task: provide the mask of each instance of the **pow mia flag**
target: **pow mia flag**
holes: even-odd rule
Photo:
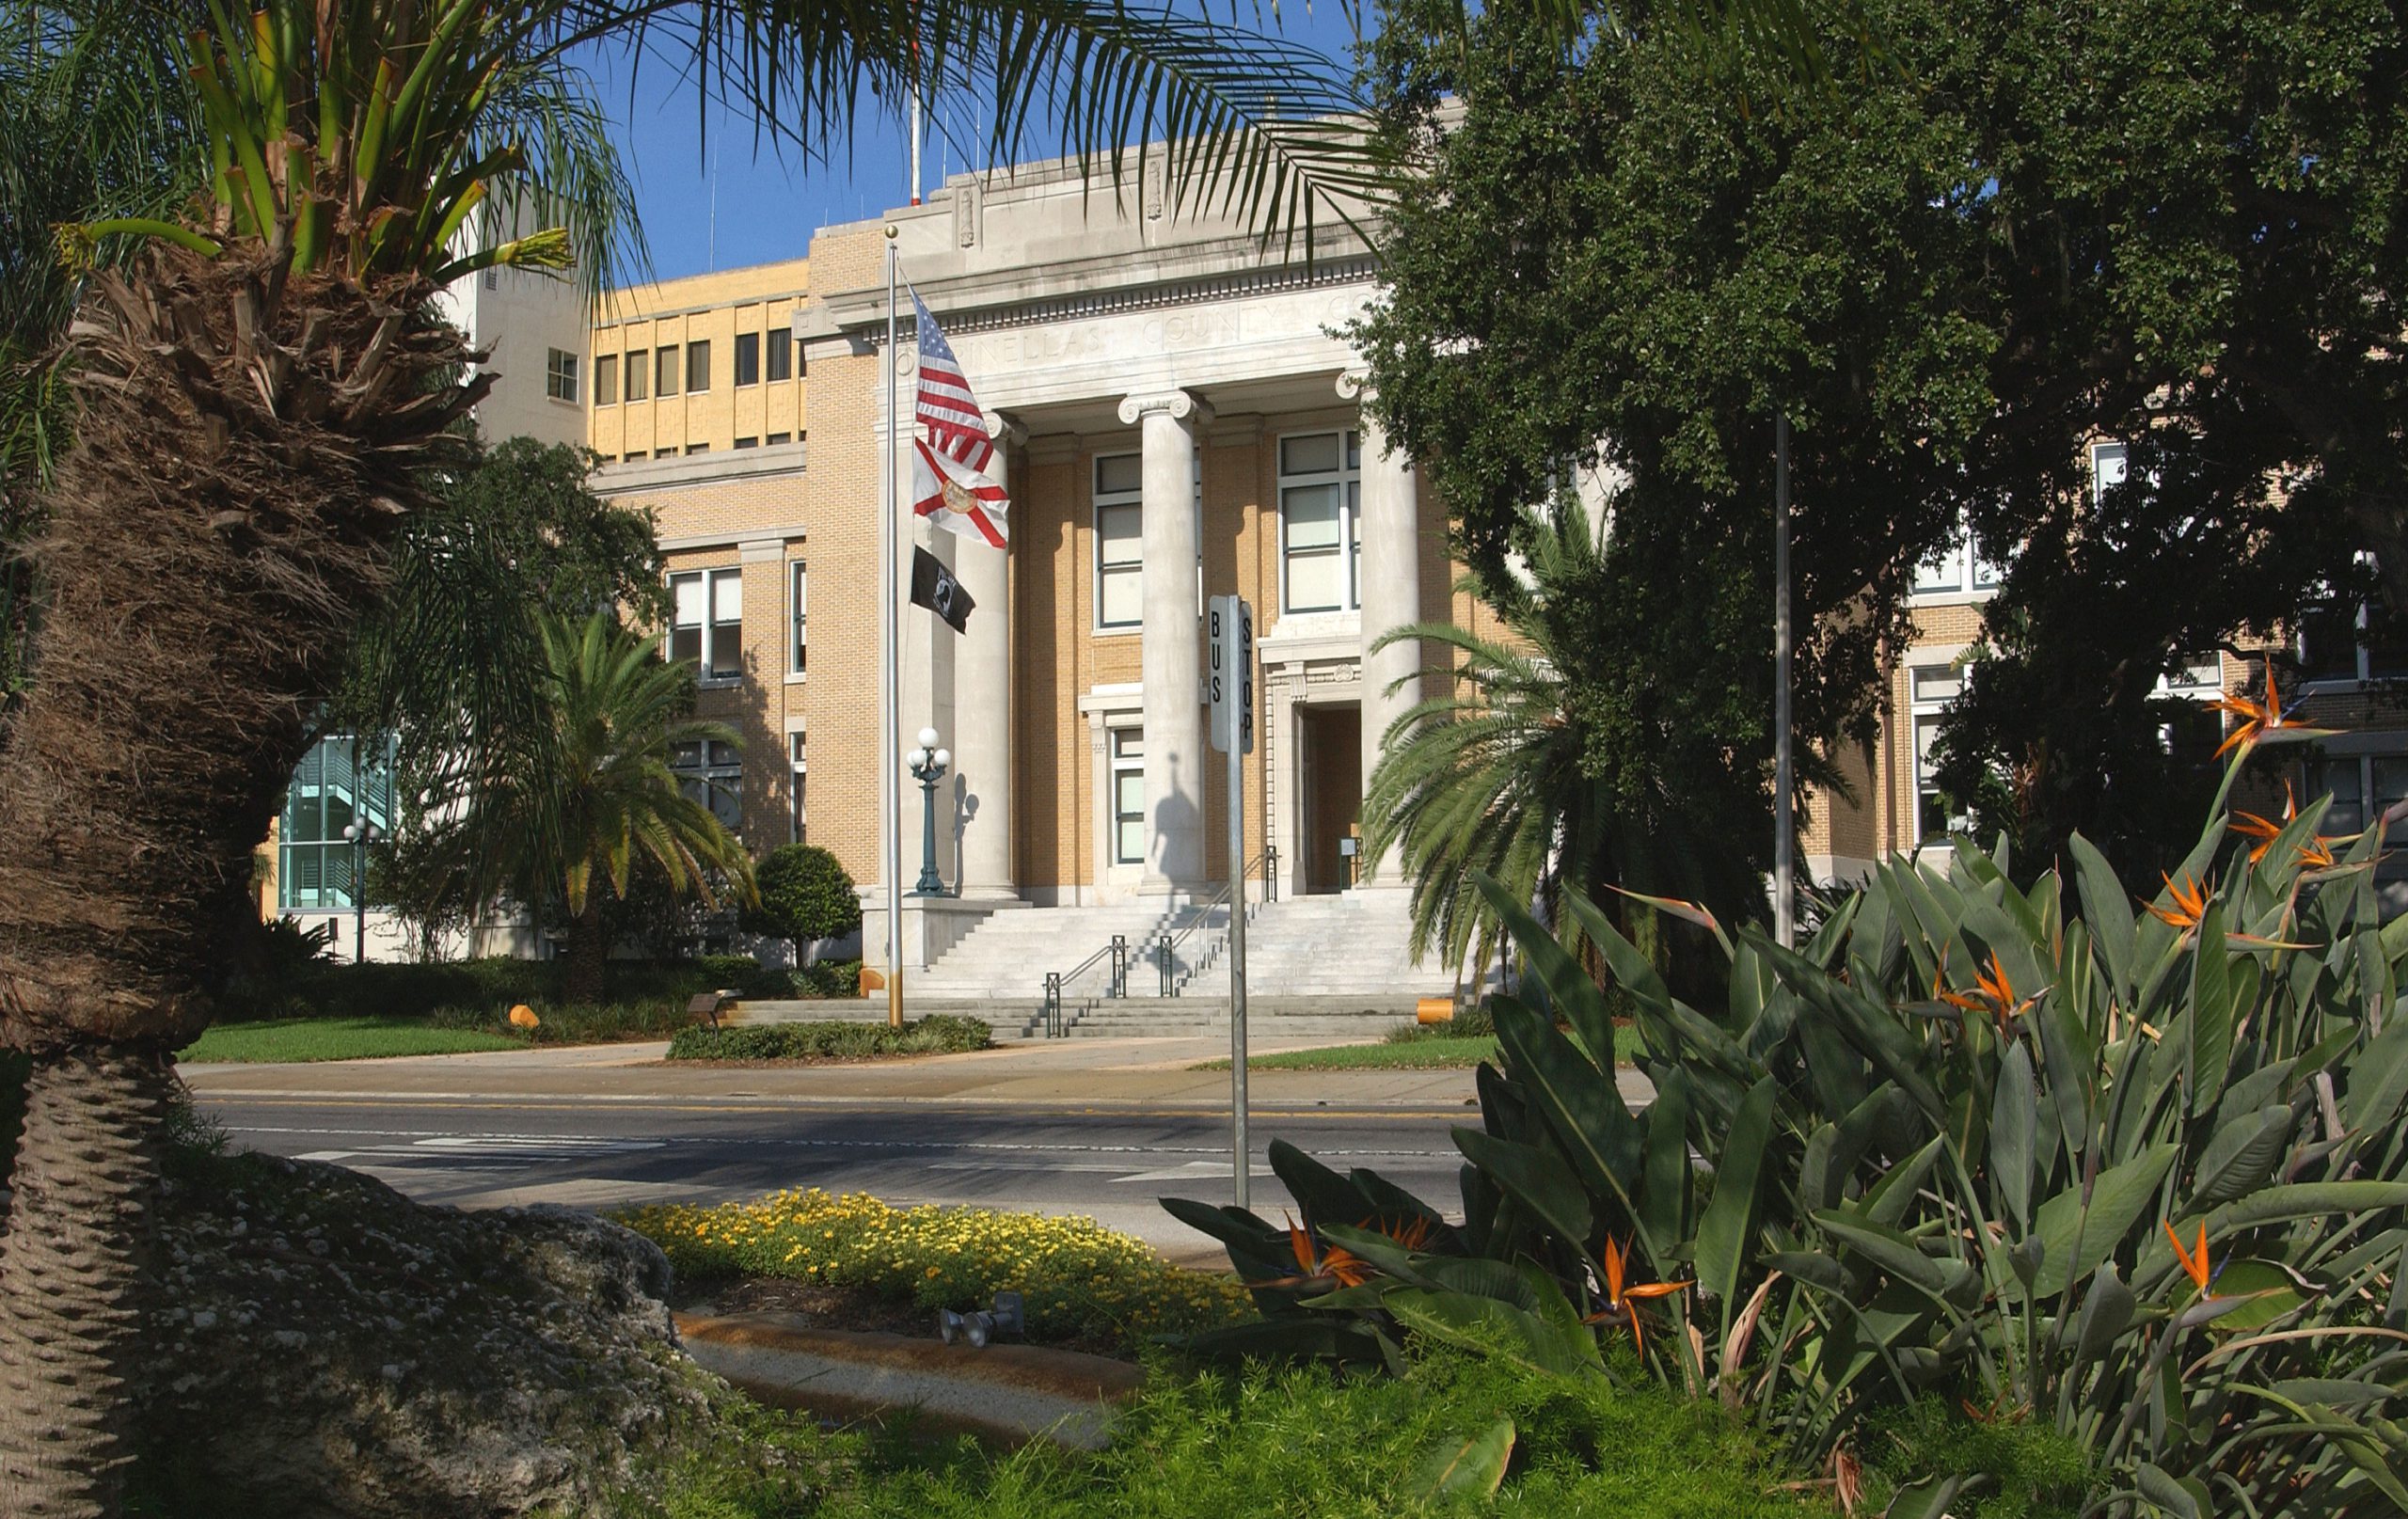
[[[966,632],[966,623],[975,602],[940,560],[925,548],[915,545],[910,597],[911,603],[928,609],[958,633]]]

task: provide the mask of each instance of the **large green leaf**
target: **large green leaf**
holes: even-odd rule
[[[1475,873],[1473,881],[1496,915],[1513,936],[1557,1016],[1569,1023],[1591,1059],[1600,1068],[1610,1073],[1615,1062],[1615,1040],[1611,1019],[1601,989],[1562,942],[1545,930],[1512,893],[1485,874]]]
[[[2226,948],[2224,905],[2212,901],[2201,918],[2193,953],[2191,997],[2191,1036],[2185,1050],[2191,1111],[2194,1116],[2212,1112],[2227,1077],[2236,1011],[2236,986],[2232,964]]]
[[[1712,1198],[1701,1219],[1695,1249],[1701,1291],[1721,1302],[1726,1317],[1735,1309],[1740,1275],[1750,1252],[1759,1179],[1766,1154],[1771,1144],[1776,1089],[1773,1078],[1766,1076],[1749,1092],[1722,1147]]]
[[[1603,1369],[1594,1339],[1584,1331],[1573,1336],[1539,1315],[1487,1297],[1414,1288],[1401,1288],[1386,1295],[1385,1305],[1406,1327],[1444,1342],[1514,1362],[1534,1370],[1554,1375],[1575,1375]]]
[[[1988,1151],[1989,1168],[2015,1235],[2020,1238],[2028,1227],[2036,1147],[2038,1102],[2035,1077],[2027,1047],[2020,1040],[2011,1043],[2001,1062],[1994,1091]]]
[[[1906,1283],[1937,1298],[1948,1284],[1940,1261],[1923,1252],[1912,1240],[1895,1229],[1875,1223],[1847,1208],[1814,1211],[1812,1218],[1847,1247],[1896,1280]]]
[[[1348,1179],[1307,1155],[1288,1141],[1274,1138],[1267,1147],[1267,1157],[1274,1172],[1304,1210],[1307,1226],[1314,1228],[1332,1223],[1360,1225],[1377,1210]]]
[[[1516,1428],[1509,1416],[1466,1440],[1447,1439],[1427,1453],[1404,1486],[1407,1496],[1423,1503],[1446,1504],[1467,1498],[1485,1498],[1495,1495],[1504,1479],[1514,1444]]]
[[[1477,1130],[1458,1126],[1451,1133],[1462,1152],[1576,1252],[1585,1250],[1593,1230],[1593,1219],[1587,1196],[1567,1164],[1549,1147],[1498,1139]]]
[[[2135,1159],[2099,1172],[2085,1202],[2079,1180],[2042,1205],[2036,1215],[2034,1233],[2044,1244],[2037,1294],[2045,1298],[2091,1274],[2112,1255],[2153,1207],[2158,1191],[2178,1155],[2178,1147],[2171,1142],[2154,1146]]]
[[[2408,1016],[2394,1015],[2380,1033],[2373,1036],[2349,1066],[2347,1121],[2353,1129],[2368,1130],[2399,1121],[2404,1102],[2408,1102]],[[2408,915],[2395,922],[2408,922]]]
[[[1945,1121],[1945,1102],[1925,1073],[1929,1060],[1922,1041],[1904,1028],[1890,1009],[1791,951],[1780,947],[1755,930],[1749,929],[1748,941],[1770,960],[1783,983],[1833,1025],[1885,1077],[1896,1084],[1935,1124]]]
[[[1645,1114],[1640,1220],[1650,1237],[1660,1243],[1687,1241],[1693,1172],[1688,1132],[1690,1082],[1685,1068],[1674,1065],[1658,1082],[1656,1099]],[[1670,1262],[1657,1261],[1660,1270]]]
[[[2267,1183],[2285,1152],[2296,1118],[2289,1105],[2270,1104],[2254,1114],[2225,1121],[2211,1136],[2199,1163],[2187,1213],[2238,1198]]]
[[[2084,925],[2115,989],[2130,993],[2134,961],[2134,916],[2125,889],[2101,853],[2077,831],[2068,839],[2068,847],[2075,860]]]
[[[1498,1006],[1496,1011],[1497,1036],[1513,1059],[1523,1090],[1592,1197],[1615,1199],[1631,1218],[1639,1216],[1633,1193],[1641,1159],[1642,1136],[1610,1072],[1600,1072],[1540,1015],[1529,1008]]]
[[[2408,1207],[2408,1182],[2358,1180],[2297,1183],[2272,1187],[2217,1208],[2206,1220],[2210,1239],[2220,1239],[2238,1231],[2299,1219]]]

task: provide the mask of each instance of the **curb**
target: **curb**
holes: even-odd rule
[[[1071,1448],[1095,1451],[1108,1444],[1115,1405],[1133,1396],[1145,1383],[1143,1369],[1111,1358],[1027,1345],[996,1345],[981,1350],[896,1335],[809,1328],[800,1316],[771,1311],[718,1316],[675,1315],[675,1325],[686,1349],[696,1362],[761,1401],[852,1421],[908,1408],[936,1429],[967,1432],[1015,1446],[1041,1437]]]

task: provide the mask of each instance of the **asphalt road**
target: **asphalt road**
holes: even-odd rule
[[[1055,1104],[830,1101],[805,1097],[531,1097],[214,1093],[202,1088],[198,1099],[243,1147],[336,1163],[369,1172],[420,1201],[478,1207],[548,1202],[597,1208],[649,1201],[714,1201],[803,1186],[872,1193],[891,1202],[964,1204],[1089,1216],[1150,1242],[1177,1259],[1213,1260],[1218,1249],[1163,1211],[1156,1199],[1168,1195],[1223,1203],[1232,1195],[1228,1116],[1190,1107],[1081,1109]],[[1269,1140],[1282,1137],[1336,1168],[1370,1167],[1451,1214],[1460,1207],[1450,1127],[1472,1117],[1461,1107],[1259,1106],[1252,1118],[1252,1206],[1274,1220],[1291,1201],[1262,1158]]]

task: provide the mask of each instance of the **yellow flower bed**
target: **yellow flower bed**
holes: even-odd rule
[[[719,1206],[662,1205],[628,1210],[616,1218],[661,1245],[678,1273],[697,1276],[777,1276],[862,1291],[930,1308],[985,1307],[999,1290],[1022,1292],[1032,1337],[1111,1337],[1134,1346],[1159,1334],[1184,1334],[1250,1319],[1255,1312],[1246,1291],[1230,1278],[1168,1265],[1140,1242],[1085,1218],[1060,1218],[961,1207],[892,1207],[865,1194],[832,1195],[816,1188]]]

